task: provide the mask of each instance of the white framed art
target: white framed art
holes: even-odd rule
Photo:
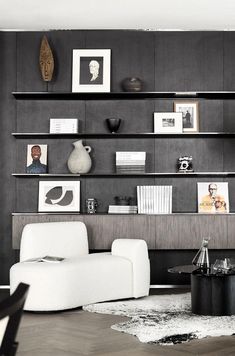
[[[39,181],[38,209],[39,212],[80,212],[80,181]]]
[[[182,133],[182,113],[168,112],[154,112],[154,133]]]
[[[111,49],[73,49],[73,55],[72,78],[72,92],[110,92],[110,83]]]

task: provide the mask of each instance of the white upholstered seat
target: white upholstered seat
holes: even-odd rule
[[[118,239],[113,242],[111,252],[89,254],[86,225],[82,222],[58,222],[52,223],[29,224],[25,226],[22,235],[20,255],[20,262],[12,266],[10,272],[10,285],[12,294],[21,281],[30,285],[30,289],[24,310],[48,311],[68,309],[92,303],[110,300],[135,297],[136,298],[148,295],[149,291],[150,275],[148,253],[146,241],[138,239]],[[47,255],[65,257],[62,262],[57,263],[41,262],[23,262],[28,259],[41,257]]]

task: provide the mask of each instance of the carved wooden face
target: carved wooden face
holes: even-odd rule
[[[39,62],[42,76],[44,81],[49,82],[47,81],[51,81],[54,69],[54,60],[52,52],[46,37],[44,35],[41,43],[40,52]]]

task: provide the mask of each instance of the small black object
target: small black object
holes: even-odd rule
[[[107,118],[106,121],[108,128],[109,129],[111,133],[115,133],[117,132],[119,128],[121,123],[121,119],[119,118]]]
[[[125,78],[122,82],[122,87],[124,91],[129,92],[138,92],[142,90],[142,82],[139,78],[135,77],[130,77],[132,78]]]
[[[114,196],[115,202],[115,204],[118,205],[130,205],[132,200],[132,197],[124,196],[116,196],[115,198]]]
[[[182,172],[193,172],[192,157],[193,156],[182,156],[178,158],[177,163],[177,168],[179,173]]]

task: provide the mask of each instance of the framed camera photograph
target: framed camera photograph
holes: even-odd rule
[[[73,52],[72,82],[72,92],[110,92],[110,75],[111,53],[111,49],[74,49]]]
[[[183,132],[198,132],[199,130],[199,119],[198,106],[198,102],[196,101],[178,101],[174,102],[174,111],[182,113],[183,123]]]
[[[47,145],[45,144],[31,144],[27,145],[27,158],[26,169],[26,173],[33,174],[43,174],[47,173],[48,169],[47,164]]]
[[[182,113],[168,112],[155,112],[154,115],[154,133],[182,133]]]
[[[80,212],[80,181],[39,181],[38,212]]]

